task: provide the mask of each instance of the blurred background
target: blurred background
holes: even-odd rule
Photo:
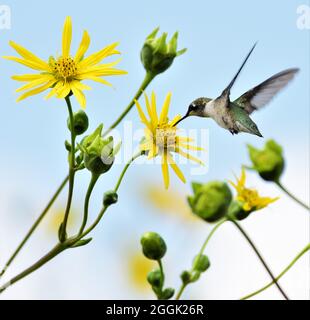
[[[173,93],[170,114],[184,113],[190,101],[200,96],[216,97],[231,79],[251,46],[258,40],[258,45],[233,89],[232,96],[236,97],[273,74],[289,67],[299,67],[301,71],[293,82],[264,109],[253,116],[265,139],[248,135],[233,136],[206,119],[192,119],[184,122],[184,128],[205,128],[209,130],[208,173],[201,176],[190,177],[191,164],[181,165],[189,183],[183,185],[173,174],[170,191],[164,191],[160,166],[134,165],[130,168],[120,189],[118,204],[110,208],[99,227],[92,234],[94,239],[88,246],[66,252],[5,292],[1,299],[122,299],[154,298],[145,280],[145,274],[154,266],[140,254],[139,238],[144,231],[156,231],[164,237],[168,245],[168,252],[164,260],[167,286],[179,287],[181,271],[190,267],[193,256],[197,253],[212,226],[192,216],[186,203],[186,195],[191,193],[190,180],[205,182],[214,179],[233,179],[233,173],[239,174],[241,165],[249,163],[246,148],[248,142],[260,148],[266,139],[273,138],[284,147],[286,163],[283,183],[301,199],[309,204],[309,29],[300,30],[297,25],[299,5],[309,5],[306,0],[293,1],[193,1],[185,3],[178,1],[90,1],[84,2],[55,0],[51,3],[31,0],[23,1],[6,0],[4,4],[11,8],[11,29],[0,29],[0,46],[1,56],[14,54],[7,41],[13,40],[45,59],[60,52],[62,28],[65,16],[70,15],[73,21],[73,51],[77,47],[84,29],[88,30],[92,41],[89,53],[93,52],[114,41],[120,41],[122,60],[119,67],[128,71],[128,75],[111,79],[114,89],[91,83],[93,90],[87,93],[87,112],[91,121],[90,132],[102,121],[108,127],[125,107],[144,77],[144,70],[139,59],[139,53],[146,36],[157,26],[171,35],[178,29],[180,49],[187,46],[188,52],[177,59],[169,70],[156,78],[147,91],[155,90],[160,102],[170,89]],[[64,101],[55,99],[43,100],[43,95],[35,96],[19,103],[15,103],[17,83],[10,79],[11,75],[30,71],[15,63],[1,59],[0,64],[1,111],[0,204],[0,267],[4,264],[67,173],[66,151],[62,144],[69,134],[66,127],[67,111]],[[186,299],[237,299],[269,282],[269,277],[246,242],[232,225],[226,224],[215,234],[206,251],[212,266],[200,281],[188,287],[184,294]],[[258,188],[263,195],[282,196],[280,200],[261,211],[255,213],[242,223],[277,275],[309,241],[309,213],[286,196],[273,185],[261,181],[256,174],[249,174],[249,185]],[[44,222],[7,273],[7,279],[24,269],[48,251],[57,239],[56,235],[66,198],[64,191]],[[309,255],[304,257],[280,281],[291,299],[309,299]],[[94,193],[90,210],[92,219],[101,207],[103,193],[112,187],[122,168],[120,163],[101,179]],[[85,190],[89,179],[89,173],[85,171],[78,176],[70,227],[74,230],[78,227]],[[259,299],[282,299],[274,286],[255,298]],[[127,117],[137,128],[141,127],[136,110],[134,108]]]

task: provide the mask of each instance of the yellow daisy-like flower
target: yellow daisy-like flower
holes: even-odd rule
[[[274,198],[266,197],[260,197],[258,191],[254,189],[250,189],[245,187],[246,179],[246,175],[245,170],[246,169],[242,168],[241,176],[240,179],[236,178],[237,182],[236,184],[231,181],[229,181],[231,185],[235,188],[237,192],[237,196],[236,199],[242,203],[243,203],[243,210],[248,211],[252,211],[259,210],[265,207],[279,199],[279,197]]]
[[[111,84],[101,77],[106,76],[127,74],[125,71],[113,68],[119,61],[101,64],[100,62],[111,55],[120,54],[116,49],[118,43],[114,43],[87,57],[84,56],[90,44],[90,38],[86,30],[84,33],[81,42],[75,56],[70,56],[70,50],[72,35],[72,26],[71,17],[66,17],[64,25],[62,39],[62,55],[56,58],[50,57],[48,62],[41,59],[26,49],[10,40],[10,44],[21,57],[7,56],[3,58],[14,61],[40,72],[36,74],[13,75],[12,79],[27,83],[15,91],[20,92],[26,91],[16,101],[20,101],[28,97],[42,92],[51,88],[50,92],[48,93],[47,98],[54,96],[61,98],[65,98],[71,93],[75,96],[81,106],[85,109],[86,101],[83,91],[91,88],[80,81],[85,80],[90,80],[111,86]]]
[[[142,123],[146,126],[145,131],[145,138],[140,145],[140,150],[148,153],[148,159],[151,159],[161,154],[162,160],[162,170],[165,188],[169,188],[169,178],[168,163],[170,166],[181,181],[186,182],[185,177],[175,162],[171,153],[177,153],[188,159],[203,165],[202,161],[194,157],[181,149],[183,148],[189,150],[203,150],[202,148],[187,144],[193,140],[188,137],[181,137],[177,135],[177,129],[175,125],[181,117],[180,115],[175,116],[170,122],[168,116],[169,107],[171,99],[171,93],[168,93],[165,99],[160,115],[157,114],[156,99],[155,93],[152,91],[151,101],[145,93],[145,102],[149,119],[145,115],[139,102],[135,101],[139,114]]]

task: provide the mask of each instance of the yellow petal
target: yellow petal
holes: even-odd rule
[[[28,97],[33,95],[38,94],[49,88],[54,84],[56,80],[52,80],[50,81],[44,85],[34,89],[27,92],[26,92],[20,96],[17,100],[17,102],[18,102]]]
[[[239,184],[242,186],[244,186],[246,181],[246,173],[244,167],[242,167],[241,178],[240,176]]]
[[[80,67],[83,68],[85,67],[94,65],[98,63],[105,58],[113,54],[115,54],[115,48],[118,44],[119,43],[114,43],[93,54],[84,59],[80,62]]]
[[[16,92],[20,92],[26,90],[31,89],[49,81],[53,79],[53,76],[41,76],[41,78],[31,81],[21,87],[17,89],[16,88]]]
[[[151,105],[152,113],[154,121],[155,128],[158,124],[158,118],[157,111],[156,100],[156,96],[154,92],[154,90],[151,95]]]
[[[161,111],[160,118],[159,122],[162,124],[162,123],[166,123],[167,121],[168,114],[170,102],[171,100],[171,94],[172,96],[171,92],[169,92],[166,97]]]
[[[9,60],[14,61],[26,66],[35,70],[44,71],[49,71],[40,64],[32,60],[28,60],[11,56],[5,56],[2,58]]]
[[[91,80],[108,86],[112,87],[112,84],[104,79],[103,79],[99,77],[87,75],[83,75],[85,76],[80,76],[79,79],[82,80]]]
[[[32,81],[40,78],[46,75],[38,74],[25,74],[23,75],[15,75],[11,77],[14,80],[24,82]]]
[[[204,165],[204,163],[199,159],[195,157],[194,157],[178,148],[176,148],[175,152],[179,153],[180,155],[184,157],[201,165]]]
[[[186,180],[183,174],[175,162],[172,156],[168,153],[167,154],[169,164],[175,173],[183,183],[186,183]]]
[[[162,156],[162,171],[164,182],[165,188],[168,189],[169,185],[169,175],[167,159],[167,152],[165,151]]]
[[[179,143],[179,146],[184,148],[188,150],[200,151],[204,151],[205,149],[201,147],[190,145],[183,143]]]
[[[153,143],[150,149],[149,148],[148,159],[152,159],[152,158],[156,157],[156,156],[158,153],[158,147],[154,144]]]
[[[16,51],[18,53],[26,60],[32,61],[32,62],[41,67],[41,70],[48,70],[50,69],[48,64],[46,62],[39,58],[31,52],[23,47],[12,41],[9,41],[10,44]]]
[[[154,128],[154,118],[153,118],[151,106],[149,101],[148,97],[144,91],[144,94],[145,102],[148,113],[151,120],[152,125]]]
[[[135,102],[139,115],[141,122],[145,124],[148,128],[148,129],[152,131],[152,128],[145,115],[141,107],[141,106],[137,100],[135,100]]]
[[[57,90],[57,98],[59,98],[63,99],[69,95],[71,88],[70,89],[70,84],[66,82],[62,83],[62,87],[61,85]]]
[[[175,123],[179,121],[182,117],[181,115],[176,115],[173,119],[169,124],[172,128],[175,124]]]
[[[62,56],[65,58],[69,56],[70,54],[70,49],[72,37],[72,26],[71,17],[67,16],[64,23],[62,39]]]
[[[87,31],[84,31],[83,34],[83,36],[77,52],[75,57],[75,61],[78,62],[81,60],[88,49],[88,48],[90,44],[90,38]]]
[[[86,108],[86,99],[84,93],[80,90],[76,88],[77,87],[73,85],[71,88],[74,95],[78,101],[81,107],[84,109]]]

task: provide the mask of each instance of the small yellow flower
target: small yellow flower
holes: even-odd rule
[[[127,261],[128,261],[128,268],[127,268],[129,275],[129,277],[132,283],[135,287],[135,288],[140,290],[142,291],[149,290],[149,285],[147,281],[147,276],[150,271],[155,267],[155,265],[154,261],[145,258],[142,253],[138,252],[136,253],[132,253]]]
[[[164,102],[160,115],[157,114],[156,99],[155,93],[152,91],[151,102],[145,93],[145,102],[148,114],[150,119],[148,120],[142,109],[142,108],[138,101],[135,101],[139,114],[142,123],[146,126],[145,131],[145,138],[140,145],[140,150],[148,153],[148,159],[151,159],[161,154],[162,160],[162,170],[165,188],[169,188],[169,178],[168,163],[170,166],[181,181],[186,182],[185,177],[173,159],[171,152],[177,153],[186,158],[203,165],[202,161],[192,156],[180,148],[184,148],[190,150],[202,150],[204,149],[191,145],[187,143],[193,140],[188,137],[181,137],[177,135],[177,129],[175,125],[181,117],[180,115],[175,116],[173,120],[169,121],[168,114],[171,97],[171,93],[168,93]]]
[[[70,56],[70,50],[72,35],[72,27],[71,18],[67,17],[64,24],[62,39],[62,55],[56,58],[50,57],[48,62],[41,59],[23,47],[10,40],[10,44],[21,57],[7,56],[3,58],[15,61],[32,69],[39,71],[39,73],[33,74],[15,75],[11,79],[27,83],[15,91],[18,92],[26,91],[16,101],[20,101],[28,97],[42,92],[51,88],[51,90],[46,97],[48,98],[55,96],[58,98],[64,98],[71,93],[75,96],[81,106],[85,109],[86,101],[83,91],[91,88],[80,81],[85,80],[90,80],[111,86],[111,84],[101,77],[103,76],[120,75],[125,74],[125,71],[113,68],[119,61],[103,64],[99,62],[112,55],[119,54],[116,48],[118,44],[114,43],[85,58],[85,54],[90,44],[90,38],[86,30],[84,32],[81,42],[75,56]]]
[[[237,196],[236,198],[239,202],[243,203],[243,210],[248,211],[254,211],[259,210],[265,207],[279,199],[279,197],[274,198],[266,197],[260,197],[258,191],[254,189],[250,189],[245,187],[246,179],[246,174],[244,168],[242,170],[240,179],[236,178],[237,182],[236,184],[230,181],[229,181],[231,185],[235,188],[237,192]]]

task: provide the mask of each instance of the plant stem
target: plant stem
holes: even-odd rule
[[[244,230],[238,222],[232,219],[230,221],[235,225],[245,238],[248,242],[252,248],[263,265],[277,287],[281,293],[283,297],[287,300],[289,300],[288,296],[285,293],[278,283],[272,272],[265,261],[260,253],[252,241]]]
[[[64,216],[64,219],[61,226],[60,235],[60,242],[64,242],[66,238],[66,231],[68,219],[70,212],[73,194],[74,183],[75,173],[75,138],[76,138],[74,130],[74,121],[72,108],[70,98],[68,95],[65,99],[68,108],[71,132],[71,148],[69,156],[69,186],[67,202],[66,208]]]
[[[183,283],[180,288],[176,296],[176,300],[178,300],[182,297],[181,296],[183,293],[188,284],[184,283]]]
[[[298,254],[289,264],[289,265],[275,278],[277,282],[286,272],[290,270],[290,269],[306,252],[310,250],[310,244],[309,244],[301,250]],[[272,286],[272,285],[276,282],[272,281],[260,289],[256,291],[241,298],[240,300],[245,300],[250,298],[262,292]]]
[[[78,235],[81,235],[83,232],[87,223],[88,217],[88,212],[90,197],[94,188],[95,185],[100,175],[94,174],[92,173],[91,179],[89,184],[87,192],[85,197],[84,204],[84,212],[83,221],[79,231]]]
[[[33,272],[38,269],[49,261],[61,252],[65,250],[67,248],[66,247],[64,243],[58,243],[53,249],[34,264],[13,278],[5,284],[4,285],[0,287],[0,294],[6,290],[9,287]]]
[[[44,265],[59,254],[72,246],[81,239],[93,230],[98,224],[109,206],[103,206],[97,218],[93,224],[85,231],[81,234],[69,239],[67,239],[63,242],[58,243],[52,250],[34,264],[13,278],[1,287],[0,288],[0,294],[5,291],[8,287],[22,279],[38,269]],[[130,165],[136,158],[142,154],[140,151],[139,153],[132,157],[130,161],[127,163],[122,172],[114,189],[115,193],[117,191],[123,178],[125,173]]]
[[[129,112],[132,108],[134,105],[136,99],[137,101],[143,92],[155,77],[155,75],[154,75],[149,72],[147,72],[143,81],[141,85],[133,98],[128,105],[121,114],[110,127],[110,128],[105,131],[103,135],[103,137],[110,133],[110,131],[116,127],[123,119]]]
[[[45,216],[51,207],[66,184],[69,178],[67,175],[66,177],[60,185],[40,215],[29,230],[28,232],[16,249],[12,255],[6,263],[4,268],[3,269],[0,274],[0,277],[3,276],[9,266],[10,266],[31,236]]]
[[[207,245],[217,229],[225,222],[228,220],[225,218],[221,220],[213,227],[213,228],[207,237],[202,246],[200,250],[198,255],[201,256],[203,253]],[[180,288],[176,296],[176,300],[179,300],[182,294],[185,289],[191,282],[187,283],[183,283]],[[194,271],[193,268],[192,268],[190,272],[192,273]]]
[[[123,169],[116,184],[114,188],[114,192],[117,192],[119,188],[124,176],[130,165],[133,161],[141,155],[142,155],[141,151],[140,151],[130,159]],[[83,233],[79,238],[80,239],[84,237],[92,231],[98,224],[100,222],[108,207],[109,206],[103,206],[96,219],[90,227],[86,230]]]
[[[280,182],[281,181],[276,181],[278,182],[275,182],[278,187],[290,197],[299,204],[305,208],[305,209],[310,210],[310,207],[308,206],[300,200],[297,198],[283,186]]]
[[[164,281],[165,277],[163,267],[162,262],[159,258],[159,260],[157,260],[159,267],[161,275],[161,287],[160,285],[161,291],[164,284]]]

